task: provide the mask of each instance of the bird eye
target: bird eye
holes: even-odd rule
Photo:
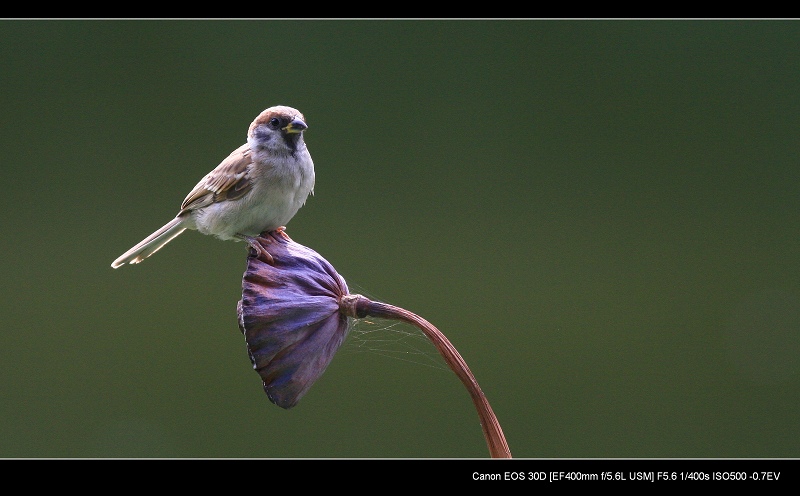
[[[274,117],[270,119],[268,123],[269,125],[272,129],[276,129],[279,128],[280,124],[280,120],[277,118]]]

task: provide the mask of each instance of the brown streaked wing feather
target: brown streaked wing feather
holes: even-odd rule
[[[192,210],[206,206],[212,203],[239,198],[250,189],[249,167],[252,163],[248,144],[244,144],[233,152],[212,171],[203,178],[187,196],[181,205],[181,212]]]

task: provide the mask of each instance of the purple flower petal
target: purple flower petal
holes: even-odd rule
[[[273,232],[255,239],[273,256],[274,266],[251,254],[244,274],[242,300],[238,303],[239,325],[244,335],[249,355],[255,369],[261,376],[266,394],[272,402],[283,408],[292,408],[324,372],[349,331],[351,319],[339,312],[339,300],[348,293],[346,282],[327,261],[313,250],[294,242],[282,232]]]

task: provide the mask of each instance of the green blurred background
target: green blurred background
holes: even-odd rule
[[[365,20],[221,21],[178,20],[40,21],[0,21],[3,210],[0,457],[474,458],[488,456],[475,410],[464,387],[449,370],[425,365],[437,352],[418,343],[424,354],[368,351],[414,330],[400,325],[380,332],[381,323],[359,325],[325,373],[295,409],[284,411],[268,401],[249,362],[236,318],[246,247],[188,232],[141,265],[111,270],[110,261],[172,217],[193,185],[244,140],[249,123],[264,108],[280,103],[301,109],[310,127],[306,136],[317,170],[316,193],[289,225],[289,235],[328,258],[356,292],[406,308],[433,322],[457,346],[489,398],[515,457],[799,457],[800,451],[800,24],[792,21]]]

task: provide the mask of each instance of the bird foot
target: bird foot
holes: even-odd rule
[[[241,234],[237,234],[236,236],[248,243],[249,247],[253,250],[255,254],[257,259],[263,259],[267,263],[274,266],[275,264],[274,258],[272,256],[261,244],[256,238],[246,235]],[[268,239],[267,237],[262,239]]]
[[[273,231],[278,235],[289,241],[291,241],[291,239],[286,232],[285,233],[286,227],[284,226],[279,226]],[[260,234],[262,237],[266,237],[266,235],[270,232],[264,232]]]

